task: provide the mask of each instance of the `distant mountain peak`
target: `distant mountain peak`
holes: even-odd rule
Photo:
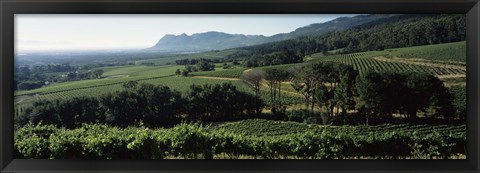
[[[359,15],[352,17],[340,17],[333,20],[322,23],[315,23],[295,29],[294,31],[287,33],[282,33],[271,36],[255,35],[233,34],[217,31],[209,31],[201,33],[195,33],[191,35],[184,33],[177,36],[171,34],[167,34],[160,39],[155,46],[149,49],[167,52],[189,52],[202,51],[217,50],[254,45],[297,38],[302,36],[317,35],[336,30],[343,30],[377,20],[391,16],[388,14],[371,14],[369,15]]]

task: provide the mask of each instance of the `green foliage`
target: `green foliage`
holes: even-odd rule
[[[187,97],[188,103],[189,105],[188,118],[193,121],[207,122],[216,121],[238,119],[244,119],[261,112],[257,111],[262,108],[263,104],[259,97],[239,91],[232,83],[224,83],[220,85],[218,84],[213,85],[207,84],[202,86],[192,85]]]
[[[168,127],[177,124],[182,120],[209,122],[230,120],[243,119],[260,114],[263,106],[262,100],[258,97],[238,89],[234,84],[230,83],[196,85],[192,84],[187,92],[183,95],[178,91],[172,90],[166,86],[159,86],[151,84],[137,84],[135,80],[124,84],[125,89],[95,97],[75,97],[63,99],[49,100],[42,100],[33,102],[32,106],[27,107],[24,111],[17,110],[16,119],[16,126],[20,127],[30,122],[37,124],[41,122],[45,124],[50,124],[70,128],[78,127],[85,123],[105,123],[116,126],[123,127],[143,123],[148,127]]]
[[[357,78],[357,91],[359,98],[357,104],[357,108],[363,113],[369,115],[375,115],[380,116],[379,118],[391,118],[393,113],[399,113],[410,118],[416,118],[418,111],[426,112],[427,109],[431,107],[438,109],[435,116],[441,115],[446,116],[453,114],[450,109],[451,108],[449,94],[441,81],[437,77],[422,73],[381,73],[369,72],[365,76]],[[379,117],[370,117],[371,118],[377,118]]]
[[[19,158],[85,159],[152,159],[175,158],[231,158],[246,157],[272,159],[287,158],[313,158],[317,159],[360,158],[447,158],[460,154],[465,154],[466,140],[466,125],[456,126],[436,125],[438,126],[420,125],[411,126],[406,124],[398,125],[363,126],[351,127],[347,126],[333,127],[312,126],[289,122],[279,122],[263,120],[248,120],[242,122],[216,127],[203,126],[199,124],[182,124],[169,129],[149,129],[141,127],[119,128],[102,125],[85,125],[78,129],[66,130],[43,125],[22,127],[15,133],[15,151]]]
[[[198,67],[200,71],[214,71],[215,67],[215,64],[211,62],[204,61],[200,61],[197,65],[197,69]]]
[[[466,92],[466,87],[464,86],[455,86],[451,88],[450,89],[450,94],[451,92],[453,96],[453,100],[452,103],[455,110],[455,117],[461,119],[465,120],[467,115],[467,111]]]

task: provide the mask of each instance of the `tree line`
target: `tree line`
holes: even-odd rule
[[[40,123],[72,128],[80,127],[83,123],[97,123],[123,127],[134,125],[143,124],[149,127],[169,127],[178,124],[183,121],[195,121],[207,122],[243,119],[257,115],[262,106],[261,98],[239,91],[236,87],[230,83],[217,84],[213,85],[207,84],[202,86],[192,85],[187,93],[183,95],[179,92],[171,89],[165,86],[158,86],[150,84],[139,84],[134,81],[124,83],[123,90],[102,95],[98,97],[77,97],[59,100],[40,100],[32,103],[30,107],[18,109],[15,118],[17,127],[20,127],[30,122],[36,124]]]
[[[203,59],[183,59],[177,60],[175,61],[177,65],[185,65],[185,69],[182,70],[178,69],[176,70],[175,74],[177,75],[188,76],[188,74],[192,72],[205,71],[214,71],[215,69],[215,62],[221,62],[218,60],[213,60],[207,59],[201,58]]]

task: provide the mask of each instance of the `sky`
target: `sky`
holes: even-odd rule
[[[229,14],[231,15],[206,14],[105,14],[15,14],[15,47],[16,51],[34,50],[92,50],[115,49],[141,49],[151,47],[157,43],[165,34],[173,34],[178,35],[185,33],[188,35],[210,31],[216,31],[234,34],[261,35],[269,36],[280,33],[288,33],[300,27],[315,23],[322,23],[343,16],[356,16],[352,14],[272,14],[268,15],[260,14]]]

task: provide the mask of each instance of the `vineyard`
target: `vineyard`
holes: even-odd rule
[[[419,125],[399,124],[395,125],[385,124],[374,126],[367,126],[363,125],[353,126],[327,126],[311,124],[305,124],[293,122],[264,120],[262,119],[252,119],[250,120],[245,120],[226,124],[216,127],[218,129],[224,129],[238,134],[258,136],[272,136],[293,134],[300,133],[305,133],[309,131],[312,131],[316,133],[320,133],[326,130],[336,133],[344,132],[353,133],[356,135],[371,135],[381,133],[404,132],[424,135],[432,133],[434,131],[443,134],[461,135],[466,133],[466,124],[458,125],[427,125],[425,124]]]
[[[459,62],[466,62],[466,41],[451,43],[433,45],[419,46],[404,48],[392,49],[386,50],[393,56],[397,56],[403,58],[416,58],[430,60],[454,61]]]
[[[195,124],[182,124],[169,129],[151,129],[139,127],[133,127],[124,129],[102,125],[85,125],[81,128],[69,130],[43,125],[28,125],[17,130],[15,134],[15,153],[18,158],[36,158],[67,159],[78,158],[101,159],[158,159],[181,158],[229,159],[238,158],[252,159],[256,158],[273,159],[347,159],[360,158],[365,159],[388,158],[394,159],[415,158],[429,158],[433,159],[446,158],[463,158],[466,153],[466,133],[464,125],[456,126],[436,126],[422,125],[418,126],[402,125],[385,125],[368,127],[364,126],[354,127],[345,126],[333,127],[310,126],[298,123],[269,121],[265,120],[247,120],[241,122],[214,127]]]
[[[364,74],[369,71],[382,72],[390,71],[393,72],[420,72],[438,76],[443,75],[449,75],[460,74],[465,75],[467,71],[457,68],[443,67],[423,65],[418,64],[390,61],[380,61],[374,58],[382,54],[382,52],[367,52],[365,53],[358,53],[342,55],[337,55],[324,57],[318,60],[321,61],[328,61],[337,62],[349,65],[358,70],[360,74]]]

